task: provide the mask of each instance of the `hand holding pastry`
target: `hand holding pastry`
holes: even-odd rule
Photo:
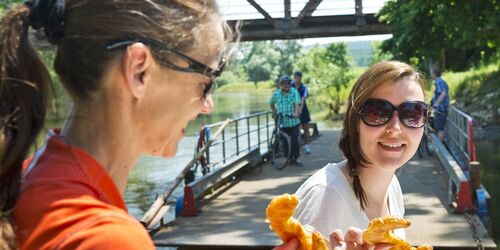
[[[424,245],[417,247],[418,248],[413,247],[408,243],[400,238],[396,236],[392,233],[393,230],[399,228],[406,228],[410,226],[411,222],[408,220],[395,217],[388,216],[386,217],[376,218],[371,221],[368,226],[363,233],[363,240],[367,243],[373,245],[380,243],[386,243],[394,245],[391,249],[398,250],[433,250],[432,246]]]
[[[325,250],[329,249],[327,242],[319,232],[310,232],[303,227],[299,221],[292,217],[296,206],[298,205],[298,198],[296,195],[284,194],[273,199],[268,206],[266,210],[266,216],[272,230],[286,243],[296,237],[300,243],[299,250]]]

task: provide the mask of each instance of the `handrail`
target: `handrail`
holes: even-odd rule
[[[466,171],[468,171],[469,162],[477,161],[475,150],[475,146],[473,138],[473,129],[474,119],[470,116],[464,112],[453,106],[451,106],[450,111],[447,117],[446,132],[445,142],[449,148],[454,157],[458,162],[461,167]]]
[[[447,172],[450,178],[448,185],[448,195],[449,203],[452,204],[456,201],[456,206],[455,211],[460,213],[464,213],[464,212],[473,208],[472,204],[469,181],[461,167],[457,163],[454,158],[434,133],[431,133],[431,140],[436,150],[436,155],[441,164]]]
[[[241,172],[245,171],[259,163],[265,156],[268,152],[271,136],[270,131],[274,130],[275,123],[274,119],[270,118],[272,111],[264,111],[231,120],[221,133],[222,140],[210,144],[203,156],[205,160],[202,167],[213,166],[211,170],[204,172],[202,176],[196,179],[190,179],[184,188],[184,194],[180,208],[176,213],[182,216],[196,216],[198,208],[197,201],[206,195],[215,192],[221,186],[233,180]],[[210,133],[210,129],[221,124],[221,122],[210,124],[203,126],[199,140],[211,140]],[[312,139],[319,135],[316,124],[314,123]],[[199,143],[199,145],[206,145],[206,143]],[[265,143],[265,147],[261,146]]]
[[[222,139],[214,143],[206,152],[207,165],[215,165],[214,162],[224,164],[232,158],[236,157],[243,153],[250,152],[254,147],[264,148],[260,145],[266,144],[266,149],[270,139],[269,127],[274,127],[274,121],[268,117],[273,113],[270,111],[262,111],[245,116],[233,119],[222,133]],[[206,125],[202,129],[209,130],[215,127],[220,126],[220,122]],[[262,133],[264,129],[268,133]],[[264,119],[265,123],[261,123]],[[256,133],[257,138],[254,137]],[[272,126],[270,123],[272,120]]]
[[[184,178],[194,164],[201,158],[204,153],[217,138],[220,133],[222,132],[229,122],[229,120],[226,120],[220,125],[218,129],[215,133],[203,147],[194,155],[192,160],[188,163],[176,177],[163,194],[158,197],[151,206],[141,219],[141,222],[145,227],[150,229],[155,227],[160,221],[163,221],[163,216],[168,209],[167,200]]]
[[[477,209],[479,215],[485,226],[489,225],[488,204],[489,194],[481,184],[479,171],[480,165],[476,156],[476,149],[474,141],[473,132],[474,119],[469,115],[455,107],[451,105],[447,120],[445,132],[446,134],[444,142],[448,148],[445,147],[437,137],[433,134],[433,141],[437,149],[437,154],[438,158],[449,174],[450,178],[448,188],[450,201],[456,201],[456,212],[463,213],[474,208]]]

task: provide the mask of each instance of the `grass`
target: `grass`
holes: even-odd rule
[[[500,83],[499,81],[500,77],[499,64],[493,64],[489,65],[463,72],[452,72],[444,74],[443,77],[448,82],[450,90],[450,96],[458,101],[464,102],[465,105],[469,104],[468,101],[475,97],[483,97],[495,92],[499,91]],[[500,104],[500,98],[496,98],[492,101],[498,107]]]

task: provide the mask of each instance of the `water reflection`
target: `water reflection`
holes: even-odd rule
[[[247,93],[217,93],[213,95],[214,107],[214,111],[208,115],[200,115],[196,120],[189,124],[186,130],[186,137],[181,140],[176,157],[171,159],[166,159],[158,157],[143,156],[139,160],[136,166],[130,175],[124,199],[130,213],[139,220],[153,202],[157,194],[163,193],[170,183],[186,164],[190,161],[193,156],[195,142],[199,130],[202,125],[214,123],[230,118],[235,118],[269,109],[268,102],[271,93],[261,92],[254,93],[250,92]],[[222,157],[222,153],[221,147],[215,147],[212,153],[212,162],[216,161]],[[176,199],[182,195],[182,187],[177,189],[168,202],[174,204]],[[228,152],[235,153],[236,146],[233,141],[233,144],[228,143],[227,148]],[[240,149],[248,148],[248,140],[241,140]],[[169,211],[166,217],[167,220],[174,218],[174,211]],[[234,132],[234,128],[229,128],[226,135],[229,139]],[[252,130],[256,127],[256,121],[252,121],[249,128]],[[239,122],[239,126],[246,130],[246,122]],[[261,139],[264,140],[265,130],[261,131]]]
[[[500,161],[500,138],[489,140],[485,140],[476,142],[477,151],[476,152],[481,164],[481,181],[491,195],[489,215],[493,221],[493,226],[492,224],[494,239],[498,246],[500,242],[500,185],[497,184],[500,179],[500,168],[498,168],[498,164]]]
[[[245,116],[249,114],[269,109],[268,100],[272,92],[247,92],[243,93],[216,93],[212,96],[214,103],[214,111],[208,115],[200,115],[196,120],[189,124],[187,131],[187,135],[193,134],[197,133],[200,127],[205,124],[209,124],[221,121],[230,118],[235,118]]]

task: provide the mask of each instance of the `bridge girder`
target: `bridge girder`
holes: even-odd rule
[[[268,23],[265,19],[253,20],[243,20],[241,27],[241,41],[275,40],[276,39],[297,39],[315,37],[350,36],[375,35],[378,34],[390,34],[389,26],[379,23],[372,13],[363,16],[365,25],[356,25],[359,21],[358,16],[353,15],[310,17],[304,18],[299,26],[293,28],[293,23],[294,19],[288,20],[284,18],[280,19],[274,19],[274,25]],[[231,26],[236,26],[236,21],[228,21]]]
[[[390,34],[389,26],[378,21],[374,14],[363,14],[362,9],[362,0],[355,0],[355,15],[341,15],[321,16],[313,17],[312,14],[323,0],[309,0],[305,5],[297,17],[291,17],[290,12],[290,0],[284,0],[284,18],[273,18],[254,0],[247,0],[256,10],[264,16],[264,19],[237,20],[227,21],[233,28],[240,22],[241,41],[252,41],[282,39],[296,39],[314,37],[349,36],[374,35],[381,34]]]

